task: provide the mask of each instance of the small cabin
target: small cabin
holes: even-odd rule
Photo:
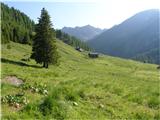
[[[91,58],[98,58],[100,56],[98,55],[100,54],[91,52],[87,54],[89,55],[88,56]]]
[[[80,52],[83,52],[83,49],[79,47],[76,47],[75,49]]]

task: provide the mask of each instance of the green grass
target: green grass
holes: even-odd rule
[[[146,64],[130,60],[126,60],[114,57],[106,56],[102,55],[97,59],[89,59],[86,52],[81,53],[75,50],[71,47],[59,41],[57,43],[59,52],[61,56],[59,66],[49,66],[49,69],[41,68],[41,65],[35,64],[37,63],[33,60],[26,62],[20,60],[30,56],[31,50],[30,46],[11,42],[11,49],[7,49],[8,46],[2,45],[2,56],[3,60],[1,65],[2,67],[2,79],[10,75],[14,75],[26,82],[34,86],[35,82],[45,84],[48,86],[49,95],[45,96],[37,93],[33,93],[29,91],[25,91],[25,95],[29,101],[29,105],[23,106],[20,110],[16,110],[16,109],[6,104],[2,104],[2,118],[7,119],[30,119],[28,118],[47,119],[53,118],[56,119],[97,119],[101,120],[108,119],[156,119],[160,119],[159,111],[160,99],[159,101],[160,93],[159,87],[160,82],[159,77],[159,71],[156,69],[157,65],[151,64]],[[10,94],[15,94],[21,91],[21,88],[6,84],[2,84],[1,92],[2,90],[2,96]],[[74,104],[76,101],[77,105]]]

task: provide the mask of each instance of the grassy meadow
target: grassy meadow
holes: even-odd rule
[[[145,120],[156,119],[160,119],[160,87],[159,70],[157,69],[157,65],[137,62],[136,61],[128,60],[102,55],[99,58],[95,59],[88,58],[87,52],[78,52],[71,47],[57,40],[58,50],[61,57],[60,60],[59,66],[49,66],[49,69],[43,68],[33,60],[27,62],[20,60],[30,57],[31,51],[31,46],[11,42],[11,48],[6,45],[2,45],[2,61],[1,65],[2,69],[2,76],[1,93],[2,97],[8,95],[12,95],[23,92],[28,100],[28,103],[17,108],[5,103],[1,105],[2,109],[2,119],[47,119],[63,119],[76,120],[74,119],[83,120],[93,120],[116,119],[141,119]],[[12,85],[3,82],[6,76],[15,76],[24,81],[24,84],[34,85],[35,84],[44,84],[47,86],[48,94],[44,95],[32,92],[28,89],[22,89],[19,85],[19,87]]]

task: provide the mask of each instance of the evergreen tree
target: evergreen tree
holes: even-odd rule
[[[9,43],[11,41],[22,43],[29,44],[31,44],[32,39],[30,38],[33,37],[29,34],[25,34],[28,33],[32,33],[34,31],[34,27],[35,25],[33,21],[26,15],[18,10],[13,8],[13,7],[11,8],[6,5],[3,3],[1,3],[1,40],[2,42],[0,43],[4,44]]]
[[[43,64],[43,67],[48,68],[48,65],[51,64],[56,64],[58,61],[58,56],[56,44],[54,31],[52,29],[52,25],[50,19],[50,17],[47,11],[43,8],[41,11],[41,15],[39,19],[39,23],[36,26],[35,30],[36,34],[33,40],[33,50],[32,48],[33,54],[32,52],[31,58],[34,58],[37,63]]]
[[[56,33],[56,38],[57,38],[65,43],[74,47],[79,47],[84,49],[85,50],[89,51],[92,49],[87,45],[88,44],[75,37],[61,31],[62,30],[57,30],[55,31]]]

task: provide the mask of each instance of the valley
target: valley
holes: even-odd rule
[[[157,65],[146,64],[130,60],[126,60],[114,57],[106,56],[101,54],[99,58],[95,59],[88,58],[88,56],[86,52],[81,53],[75,50],[71,47],[57,40],[58,50],[61,56],[60,61],[61,61],[59,66],[50,66],[49,69],[42,68],[38,65],[32,60],[28,62],[20,61],[25,55],[29,55],[31,52],[31,47],[28,45],[24,45],[17,43],[11,43],[11,49],[7,49],[7,46],[3,45],[2,48],[2,58],[13,62],[2,62],[2,82],[6,76],[15,76],[24,81],[24,84],[28,84],[33,85],[36,83],[41,84],[46,84],[49,96],[53,96],[56,94],[58,98],[52,97],[52,101],[57,103],[52,107],[56,107],[59,111],[51,110],[51,114],[47,116],[43,116],[42,112],[39,110],[39,106],[46,97],[43,95],[26,90],[24,91],[25,95],[29,101],[28,105],[23,105],[18,110],[11,106],[7,104],[2,104],[2,118],[7,119],[17,119],[29,118],[46,119],[53,118],[57,119],[61,117],[65,119],[122,119],[159,119],[159,78],[159,70],[157,69]],[[10,94],[12,95],[21,92],[21,88],[13,85],[2,83],[1,91],[3,96]],[[15,63],[24,63],[29,66],[23,66],[20,64],[12,64]],[[76,105],[73,103],[76,102]]]
[[[84,19],[86,15],[94,24],[93,16],[97,22],[96,14],[89,14],[95,6],[101,4],[80,4],[74,3],[70,4],[62,3],[55,3],[51,4],[46,2],[29,2],[27,4],[16,2],[6,2],[1,4],[2,15],[1,28],[1,79],[1,120],[30,120],[34,119],[43,120],[114,120],[118,119],[131,120],[160,120],[160,78],[159,51],[159,34],[158,27],[159,19],[158,17],[159,11],[156,9],[149,10],[138,13],[119,24],[109,29],[105,29],[94,27],[88,24],[80,27],[73,27],[75,22],[78,26]],[[35,16],[38,17],[41,12],[38,22],[33,20]],[[28,5],[35,10],[30,11],[27,6]],[[100,18],[101,14],[105,20],[104,14],[97,13]],[[55,23],[58,27],[63,26],[62,28],[55,28]],[[80,22],[76,21],[76,18],[80,18]],[[64,27],[64,26],[72,25],[72,27]],[[77,10],[82,7],[85,9]],[[40,8],[44,5],[46,8]],[[96,9],[95,13],[100,9]],[[103,5],[98,7],[103,8]],[[59,10],[57,14],[56,10]]]

